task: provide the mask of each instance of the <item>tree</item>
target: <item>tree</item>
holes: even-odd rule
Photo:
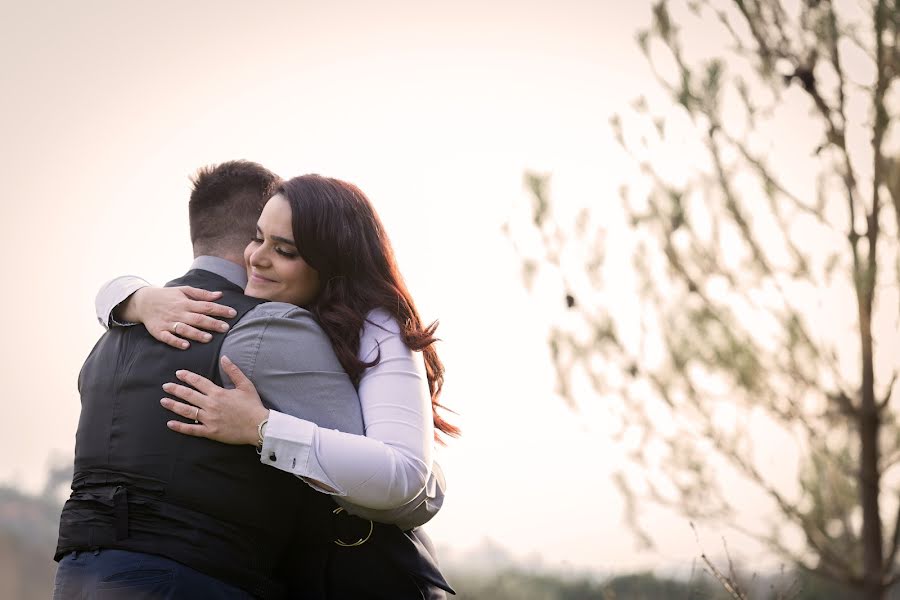
[[[736,507],[722,481],[730,472],[767,498],[774,510],[768,531],[731,523],[801,569],[880,599],[898,581],[900,428],[892,398],[897,377],[897,320],[900,313],[900,160],[897,125],[900,60],[900,1],[758,0],[664,0],[653,5],[652,25],[636,37],[666,101],[639,98],[632,112],[611,118],[613,134],[641,172],[640,183],[623,186],[621,204],[631,246],[609,247],[610,230],[595,225],[596,209],[566,220],[550,196],[548,177],[530,173],[525,176],[533,201],[529,228],[540,241],[538,254],[522,250],[527,282],[551,273],[559,278],[560,314],[550,334],[550,349],[562,393],[576,405],[585,389],[616,406],[626,432],[639,432],[633,458],[640,469],[625,469],[617,478],[630,503],[648,498],[675,508],[693,520],[726,522]],[[793,484],[776,481],[760,462],[755,433],[790,440],[797,459]],[[609,289],[627,283],[609,280],[611,259],[628,249],[633,257],[629,307],[610,301]],[[772,160],[787,145],[795,150],[788,159]],[[691,37],[682,33],[689,24],[699,27]]]

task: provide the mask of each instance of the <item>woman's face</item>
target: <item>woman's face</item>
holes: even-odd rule
[[[244,292],[249,296],[294,304],[299,306],[306,305],[314,299],[320,288],[318,272],[308,265],[298,253],[293,238],[291,219],[292,213],[290,205],[286,198],[280,194],[276,194],[266,204],[258,221],[256,234],[244,251],[244,256],[248,274],[248,284]]]

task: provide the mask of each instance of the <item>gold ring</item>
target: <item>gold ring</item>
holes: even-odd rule
[[[173,327],[173,333],[177,335],[178,331],[178,327],[182,324],[180,322],[176,322]]]
[[[334,544],[344,547],[352,547],[359,546],[363,544],[368,541],[371,537],[374,529],[374,523],[369,519],[370,528],[367,534],[364,538],[361,538],[355,542],[351,543],[344,542],[339,539],[334,540]],[[344,507],[339,507],[332,511],[335,516],[336,515],[344,511]]]
[[[200,409],[199,407],[195,407],[196,411],[194,419],[194,423],[196,424],[199,424],[199,415]]]

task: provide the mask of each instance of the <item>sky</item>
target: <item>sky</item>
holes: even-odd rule
[[[6,257],[0,318],[6,338],[1,354],[7,418],[0,421],[0,480],[39,490],[48,464],[71,458],[79,410],[76,380],[80,365],[103,330],[94,319],[93,298],[101,283],[120,274],[136,274],[158,283],[182,274],[191,261],[187,220],[188,176],[200,166],[240,157],[259,162],[286,177],[313,172],[352,181],[368,194],[385,222],[407,281],[425,320],[440,319],[441,354],[447,369],[443,403],[459,413],[451,418],[465,433],[438,452],[449,486],[443,510],[427,528],[447,554],[465,553],[491,542],[517,558],[550,566],[611,571],[690,563],[702,551],[687,520],[654,510],[646,513],[658,550],[640,550],[622,522],[623,503],[609,476],[623,461],[588,397],[575,411],[557,396],[547,348],[548,310],[521,282],[519,258],[501,229],[506,221],[529,205],[522,177],[527,169],[552,174],[554,197],[603,206],[614,203],[628,163],[616,148],[607,120],[651,85],[651,74],[633,38],[650,20],[649,2],[557,1],[360,2],[102,1],[29,3],[0,0],[0,157],[5,191],[0,207],[0,225]]]

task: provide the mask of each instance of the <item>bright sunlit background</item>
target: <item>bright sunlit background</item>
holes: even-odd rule
[[[439,452],[450,485],[443,511],[427,528],[447,558],[498,548],[517,559],[553,567],[612,571],[688,563],[700,550],[686,520],[650,511],[646,523],[658,546],[656,551],[640,551],[622,522],[623,503],[608,476],[623,457],[606,438],[596,399],[586,398],[579,413],[558,398],[547,350],[547,306],[523,288],[519,260],[502,228],[506,221],[530,201],[522,180],[526,169],[553,174],[553,194],[558,200],[613,206],[630,167],[613,142],[607,119],[653,84],[633,36],[649,22],[649,2],[577,1],[340,2],[102,1],[31,3],[0,1],[0,152],[4,189],[0,215],[6,257],[0,315],[4,337],[2,364],[6,415],[0,426],[0,480],[39,490],[49,464],[71,456],[79,410],[76,379],[81,363],[102,331],[94,318],[93,297],[102,282],[119,274],[137,274],[159,283],[183,273],[191,259],[187,220],[188,176],[201,165],[240,158],[258,161],[285,177],[314,172],[351,181],[366,191],[385,221],[406,278],[425,319],[440,319],[441,354],[448,369],[443,403],[455,410],[464,435]]]

